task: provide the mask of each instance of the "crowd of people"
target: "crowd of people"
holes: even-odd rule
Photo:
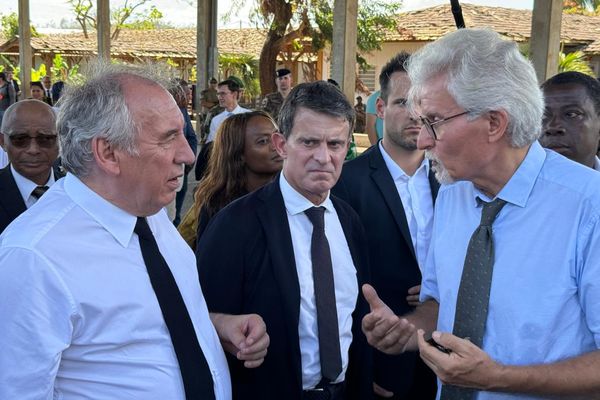
[[[197,136],[187,112],[192,93],[186,81],[169,79],[152,66],[98,63],[83,81],[52,94],[50,78],[31,84],[31,98],[19,99],[12,78],[0,72],[0,144],[7,158],[0,171],[0,399],[297,399],[496,400],[600,397],[600,80],[577,72],[562,72],[539,84],[532,66],[513,43],[486,29],[459,29],[411,54],[397,53],[380,70],[378,95],[354,106],[333,82],[320,81],[295,84],[287,67],[273,72],[277,91],[266,96],[259,111],[240,107],[241,82],[235,77],[212,81],[199,95],[204,122]],[[345,162],[359,117],[373,144],[361,156]],[[198,181],[192,207],[184,214],[182,205],[192,168]]]

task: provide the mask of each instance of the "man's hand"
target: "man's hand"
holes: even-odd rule
[[[385,389],[374,382],[373,385],[374,393],[378,396],[384,398],[390,398],[394,396],[394,393]]]
[[[210,313],[211,319],[216,329],[224,349],[244,362],[245,368],[256,368],[262,364],[266,355],[270,340],[266,330],[266,326],[262,318],[258,314],[237,315],[233,315],[214,313]]]
[[[370,313],[365,316],[362,321],[362,329],[366,336],[369,344],[381,351],[388,354],[399,354],[405,351],[410,339],[414,334],[416,330],[415,326],[406,319],[397,317],[393,312],[378,296],[375,290],[371,285],[365,284],[362,288],[363,294],[370,306]]]
[[[409,305],[415,307],[419,305],[420,303],[419,298],[421,287],[421,285],[417,285],[408,289],[408,294],[406,298],[407,301]]]
[[[497,374],[501,372],[503,366],[495,362],[481,349],[466,339],[462,339],[449,333],[433,332],[432,337],[438,344],[452,351],[448,354],[443,352],[426,342],[424,338],[424,331],[419,329],[417,333],[420,355],[424,362],[428,365],[444,384],[448,384],[484,390],[488,390],[495,381]]]

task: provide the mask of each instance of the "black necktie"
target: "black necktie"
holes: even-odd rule
[[[47,186],[36,186],[38,187],[34,188],[31,194],[31,195],[37,199],[38,199],[50,188]]]
[[[481,347],[487,318],[494,260],[494,251],[492,225],[497,215],[507,202],[498,198],[488,203],[483,202],[481,221],[471,237],[466,254],[460,285],[457,297],[453,334],[461,338],[468,338],[474,344]],[[440,400],[466,400],[473,399],[475,393],[474,389],[460,388],[455,386],[443,385]]]
[[[326,383],[334,381],[342,371],[342,365],[336,304],[333,271],[329,244],[325,235],[324,224],[325,207],[312,207],[304,211],[313,226],[311,242],[311,255],[318,329],[321,372],[322,376]]]
[[[156,295],[176,353],[185,389],[186,399],[215,399],[212,375],[197,338],[191,319],[171,271],[159,250],[158,246],[145,218],[138,217],[134,231],[139,237],[139,241],[142,254],[152,286]]]

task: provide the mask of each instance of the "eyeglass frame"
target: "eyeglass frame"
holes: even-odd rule
[[[15,134],[11,135],[7,135],[10,142],[15,148],[24,149],[31,147],[31,142],[34,140],[40,148],[51,148],[55,146],[58,139],[58,137],[55,133],[54,135],[40,134],[36,136],[30,136],[26,134]]]
[[[436,132],[435,131],[434,126],[448,121],[463,115],[471,113],[467,110],[450,116],[436,121],[431,122],[427,118],[423,116],[419,116],[419,119],[424,127],[425,127],[428,133],[435,141],[439,140]]]

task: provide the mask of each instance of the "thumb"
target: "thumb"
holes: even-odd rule
[[[364,284],[362,287],[362,292],[370,307],[371,311],[373,311],[380,308],[387,307],[385,303],[379,298],[376,291],[372,286],[368,284]]]

